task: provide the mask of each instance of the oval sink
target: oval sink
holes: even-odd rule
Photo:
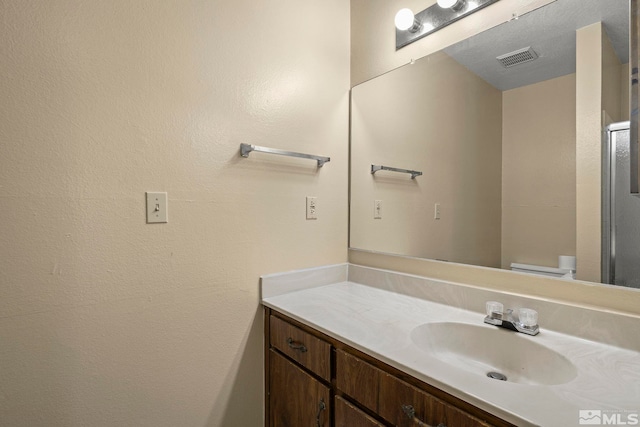
[[[534,342],[536,338],[496,327],[449,322],[423,324],[413,329],[411,339],[421,349],[427,351],[435,357],[450,365],[485,377],[490,373],[498,373],[506,376],[508,382],[536,385],[553,385],[567,383],[576,377],[577,371],[574,365],[562,355],[544,346]]]

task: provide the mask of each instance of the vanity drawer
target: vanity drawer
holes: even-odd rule
[[[432,395],[409,384],[395,377],[385,373],[381,378],[379,404],[379,414],[398,427],[422,425],[437,427],[490,427],[493,425],[481,420],[463,410],[441,400]]]
[[[450,427],[452,426],[461,427],[491,427],[494,425],[487,422],[485,422],[477,418],[466,412],[451,405],[445,404],[445,411],[446,425]]]
[[[446,426],[445,410],[445,403],[439,399],[395,377],[385,373],[382,376],[380,381],[379,408],[378,413],[385,419],[398,427],[413,427],[419,425],[424,425],[436,427],[442,427]],[[453,424],[449,427],[461,427],[457,424]]]
[[[335,396],[335,427],[384,427],[384,426],[371,417],[366,414],[339,396]]]
[[[304,331],[277,317],[270,315],[270,345],[327,381],[330,381],[330,365],[331,345],[324,341]]]
[[[342,350],[336,350],[336,388],[341,391],[372,411],[377,412],[378,408],[378,392],[380,385],[380,378],[383,372],[364,361]]]

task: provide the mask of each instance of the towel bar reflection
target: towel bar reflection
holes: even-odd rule
[[[373,165],[372,163],[371,168],[371,174],[375,174],[378,171],[383,170],[396,172],[405,173],[411,174],[411,179],[415,179],[417,176],[421,176],[423,173],[420,171],[411,170],[391,167],[379,165]]]
[[[282,150],[278,149],[271,148],[241,143],[241,157],[248,157],[250,152],[254,151],[272,154],[316,160],[318,168],[322,167],[325,163],[330,161],[330,157],[319,156]]]

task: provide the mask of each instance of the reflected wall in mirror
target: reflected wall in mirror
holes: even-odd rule
[[[578,256],[578,279],[600,281],[601,179],[601,136],[603,125],[629,119],[628,52],[629,0],[558,0],[553,3],[438,52],[352,88],[351,123],[351,203],[350,246],[354,248],[498,268],[509,268],[513,262],[557,268],[559,255]],[[408,175],[384,171],[370,174],[371,164],[423,171],[423,175],[413,179]],[[506,54],[520,63],[506,68],[497,58]],[[529,47],[535,59],[522,61]]]

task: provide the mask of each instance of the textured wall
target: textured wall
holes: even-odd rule
[[[615,123],[623,119],[622,110],[622,102],[621,97],[624,87],[626,90],[626,83],[624,86],[621,81],[621,71],[622,65],[605,30],[602,35],[602,107]]]
[[[599,282],[601,278],[601,217],[602,127],[605,121],[619,121],[621,102],[620,65],[601,23],[597,23],[577,30],[576,117],[576,220],[577,279]]]
[[[502,93],[442,52],[428,57],[357,86],[352,90],[351,155],[351,247],[493,267],[500,267]],[[370,175],[370,164],[419,170],[424,174],[412,180],[409,175],[383,171]],[[374,200],[383,200],[382,219],[374,219]],[[434,219],[434,205],[440,204],[440,219]]]
[[[258,285],[260,274],[341,262],[347,259],[347,159],[349,64],[349,3],[336,0],[289,1],[59,0],[0,0],[0,277],[0,425],[9,426],[257,426],[262,424],[263,391],[262,324]],[[254,153],[246,160],[237,154],[241,142],[332,156],[332,161],[317,171],[313,162]],[[168,191],[169,224],[145,225],[144,191]],[[318,196],[319,220],[305,221],[306,195]]]
[[[508,269],[512,262],[558,267],[558,255],[575,255],[576,245],[576,80],[575,73],[546,81],[503,92],[502,175],[502,267]]]
[[[620,73],[621,101],[620,112],[620,121],[626,121],[630,120],[630,113],[629,115],[630,107],[630,94],[629,90],[630,80],[630,74],[629,63],[621,64]]]

